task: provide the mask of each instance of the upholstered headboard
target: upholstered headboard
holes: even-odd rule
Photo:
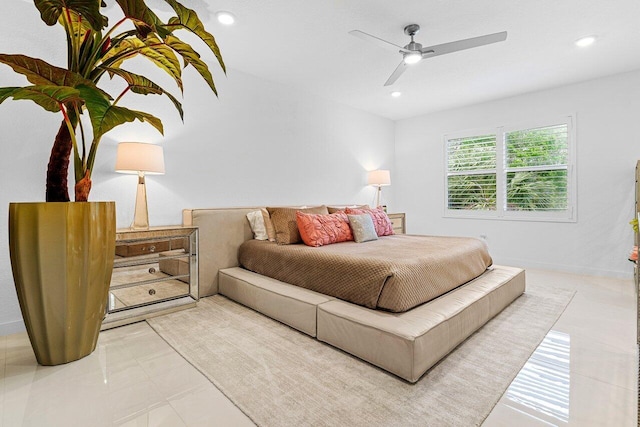
[[[196,209],[183,209],[183,225],[195,226],[199,227],[199,296],[203,297],[218,293],[218,270],[238,266],[238,249],[243,242],[254,238],[249,223],[246,218],[246,214],[260,208],[245,207],[240,208]]]

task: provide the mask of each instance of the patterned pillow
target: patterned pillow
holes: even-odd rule
[[[268,236],[265,224],[263,213],[260,211],[251,211],[246,216],[249,221],[251,229],[254,235],[254,239],[259,240],[267,240]]]
[[[325,205],[321,206],[303,209],[301,208],[277,208],[267,207],[276,235],[275,237],[278,244],[290,244],[301,243],[301,239],[296,220],[296,212],[299,211],[306,213],[319,214],[329,214]]]
[[[377,235],[379,236],[394,235],[393,227],[391,221],[381,206],[374,209],[358,209],[346,208],[346,214],[363,214],[368,213],[372,218]]]
[[[378,240],[378,236],[375,229],[371,215],[367,214],[362,214],[360,215],[347,215],[354,239],[356,243],[360,243],[374,240]]]
[[[315,247],[352,240],[353,236],[347,216],[344,212],[339,212],[326,215],[319,215],[309,214],[298,211],[296,214],[298,227],[302,240],[306,245]]]

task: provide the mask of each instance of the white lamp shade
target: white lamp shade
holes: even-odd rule
[[[116,172],[127,173],[132,173],[136,174],[142,172],[149,174],[164,174],[165,170],[163,150],[161,146],[148,143],[130,142],[123,142],[118,144],[117,151],[117,155],[115,168]]]
[[[386,186],[390,185],[390,170],[375,170],[368,173],[368,185],[379,186]]]

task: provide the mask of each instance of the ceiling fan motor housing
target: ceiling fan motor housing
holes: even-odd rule
[[[415,42],[412,38],[420,31],[420,26],[416,24],[412,24],[404,27],[404,32],[411,37],[411,41],[403,47],[407,50],[414,52],[420,52],[422,48],[422,44]],[[412,54],[406,53],[402,56],[406,57],[408,55],[416,55]]]
[[[411,25],[407,25],[404,29],[404,33],[412,37],[420,31],[420,26],[417,24],[409,24]]]
[[[422,44],[412,41],[406,45],[405,48],[406,49],[412,51],[421,51],[422,47]]]

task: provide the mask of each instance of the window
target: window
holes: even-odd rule
[[[445,136],[446,152],[446,216],[482,217],[487,218],[574,221],[575,180],[573,162],[573,117],[567,117],[561,120],[549,121],[526,126],[496,128],[491,130],[468,132]]]

